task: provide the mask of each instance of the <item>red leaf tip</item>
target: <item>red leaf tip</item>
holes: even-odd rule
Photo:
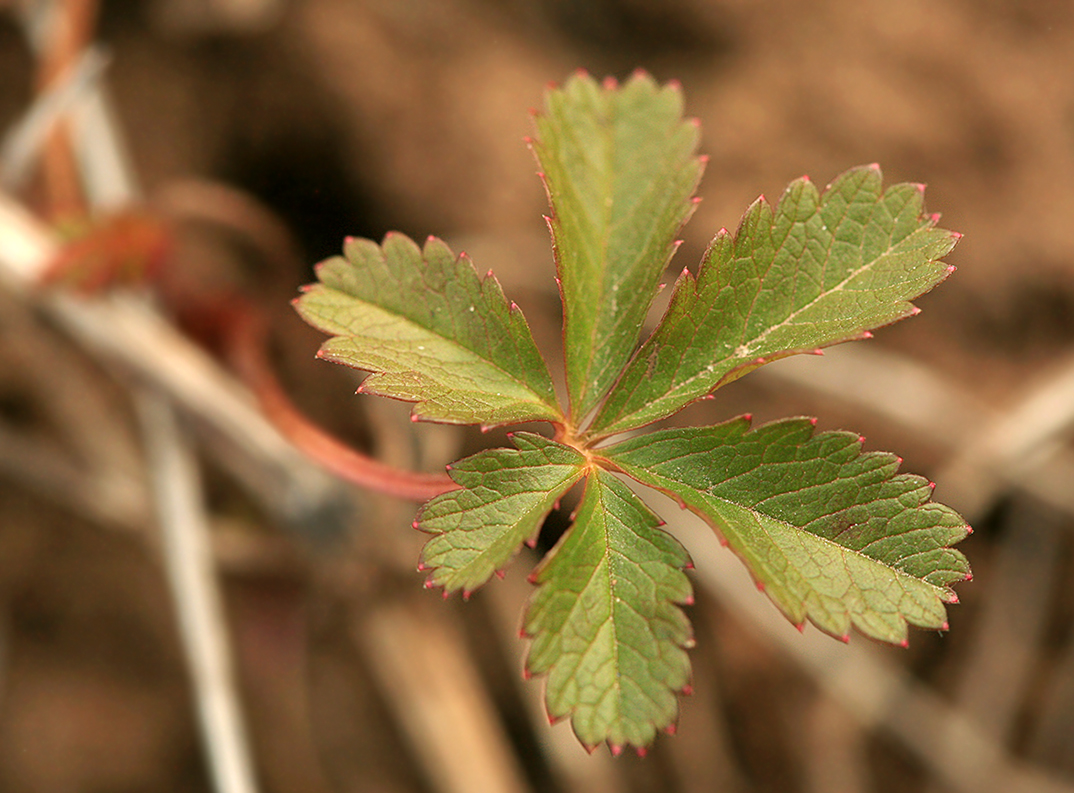
[[[964,235],[960,232],[955,231],[951,231],[951,236],[957,241],[962,239]]]
[[[872,170],[878,172],[881,170],[879,164],[875,162],[871,163],[867,166],[870,170]]]
[[[617,757],[621,755],[623,751],[623,746],[616,744],[609,744],[609,748],[611,753],[613,757]]]
[[[635,748],[636,753],[639,758],[643,758],[647,756],[648,752],[648,748],[639,746]]]
[[[941,631],[949,631],[950,629],[949,623],[948,621],[944,621],[940,628]]]
[[[904,649],[908,649],[909,647],[909,640],[905,637],[900,643],[899,641],[899,646],[903,648]]]
[[[861,339],[866,340],[874,338],[874,334],[870,331],[867,330],[862,332]]]
[[[618,80],[613,76],[608,75],[604,78],[602,82],[602,87],[608,90],[615,90],[618,86]]]
[[[427,565],[426,566],[423,562],[419,562],[416,569],[420,572],[429,569]]]
[[[967,572],[964,578],[964,581],[971,581],[973,580],[973,576],[972,572]]]
[[[666,734],[673,736],[677,734],[677,724],[673,723],[668,725],[665,729]]]
[[[494,571],[494,575],[501,580],[505,579],[506,573],[503,569]]]
[[[414,520],[411,525],[413,529],[419,529],[420,525],[418,520]],[[420,570],[424,568],[419,564],[418,570],[419,569]]]
[[[680,689],[680,693],[684,696],[691,696],[694,692],[692,685],[686,684]]]
[[[845,644],[849,644],[850,638],[849,634],[847,633],[839,637],[838,636],[839,640]]]

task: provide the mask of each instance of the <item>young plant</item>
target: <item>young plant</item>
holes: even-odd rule
[[[938,215],[923,215],[923,186],[903,183],[883,189],[876,165],[851,169],[821,192],[805,177],[792,183],[774,208],[762,196],[748,209],[735,234],[719,230],[695,271],[681,271],[661,322],[644,342],[640,332],[683,225],[692,212],[704,158],[697,156],[698,124],[683,119],[681,90],[638,73],[621,86],[579,74],[548,94],[533,146],[552,207],[550,226],[564,312],[563,339],[569,409],[561,408],[547,367],[516,304],[507,301],[492,272],[481,278],[468,258],[430,237],[422,247],[394,232],[382,242],[347,239],[343,256],[329,259],[295,305],[305,320],[330,335],[319,356],[370,372],[358,391],[415,402],[413,419],[491,426],[549,421],[554,438],[521,431],[510,435],[514,447],[485,450],[448,467],[456,488],[428,500],[413,525],[431,534],[418,568],[430,571],[427,585],[468,594],[504,569],[563,496],[581,480],[586,484],[571,527],[530,576],[537,587],[524,615],[523,634],[531,639],[526,674],[547,674],[546,703],[551,719],[570,717],[577,737],[589,749],[606,740],[615,754],[628,744],[641,750],[677,720],[677,695],[689,687],[691,627],[680,606],[692,602],[688,555],[620,475],[664,492],[704,519],[745,563],[759,586],[797,627],[808,621],[846,642],[851,626],[876,639],[905,645],[908,625],[946,630],[945,604],[958,602],[951,584],[971,577],[965,556],[950,547],[970,531],[955,511],[930,501],[932,486],[924,478],[897,473],[901,459],[888,453],[862,453],[858,434],[814,431],[815,419],[791,418],[752,429],[748,415],[709,427],[663,430],[610,440],[665,418],[767,362],[853,339],[919,311],[909,302],[942,281],[954,269],[941,262],[960,236],[937,227]]]

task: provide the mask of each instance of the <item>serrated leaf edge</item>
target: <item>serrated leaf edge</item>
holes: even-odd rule
[[[575,719],[579,706],[569,707],[561,713],[553,713],[550,706],[548,689],[553,663],[547,668],[535,672],[531,665],[532,645],[524,662],[523,675],[527,680],[537,675],[544,678],[542,701],[550,726],[568,719],[575,737],[590,754],[602,743],[607,743],[613,756],[618,756],[630,742],[615,743],[609,738],[593,743],[579,735]],[[640,497],[616,478],[611,469],[593,465],[586,473],[586,487],[609,488],[614,492],[614,487],[619,486],[635,500],[636,506],[654,519],[649,528],[655,532],[661,532],[682,552],[682,565],[674,565],[673,569],[683,572],[693,566],[688,553],[675,537],[661,528],[666,524]],[[519,634],[521,638],[533,640],[537,634],[529,632],[527,625],[537,592],[544,586],[551,586],[550,582],[540,580],[540,575],[555,562],[557,555],[569,540],[570,533],[575,531],[576,514],[571,514],[571,526],[537,565],[528,579],[537,587],[526,605]],[[674,734],[679,716],[678,696],[692,694],[692,668],[687,656],[686,682],[679,688],[670,687],[665,689],[675,698],[675,711],[667,723],[652,723],[654,735],[648,742],[634,746],[640,756],[644,756],[647,747],[661,730]],[[667,598],[665,602],[677,610],[685,624],[687,634],[681,642],[667,640],[678,649],[684,652],[695,646],[693,627],[683,608],[694,603],[692,591],[687,578],[688,592],[681,598]],[[602,500],[593,510],[601,512],[603,520],[618,519],[602,506],[605,498],[598,496]],[[598,480],[605,475],[614,485]],[[608,599],[615,602],[614,590]],[[611,584],[614,588],[615,581],[612,577]],[[578,506],[584,502],[584,495]]]
[[[920,309],[911,302],[945,281],[957,268],[948,264],[924,291],[910,299],[899,301],[905,308],[889,320],[872,325],[861,331],[812,345],[788,348],[779,352],[751,358],[748,347],[740,352],[741,362],[729,370],[704,393],[673,410],[641,423],[634,423],[629,419],[645,408],[621,415],[605,427],[598,424],[606,398],[615,392],[620,382],[656,337],[671,309],[671,304],[651,333],[624,364],[618,376],[602,397],[594,412],[593,423],[582,435],[591,442],[650,425],[676,414],[690,405],[707,398],[715,391],[765,364],[798,354],[814,354],[826,348],[847,342],[872,339],[874,330],[884,328],[920,313]],[[722,227],[709,244],[699,263],[699,268],[708,261],[716,245],[736,245],[747,223],[757,211],[765,211],[769,221],[775,218],[785,198],[798,184],[813,184],[807,175],[791,182],[774,205],[762,194],[743,213],[733,234]],[[887,250],[843,279],[835,289],[824,291],[806,305],[794,310],[791,315],[765,330],[758,339],[751,340],[750,344],[791,322],[793,318],[825,299],[868,270],[878,260],[891,253],[895,246],[890,246]],[[818,208],[823,205],[826,196],[840,180],[868,171],[874,173],[881,182],[881,199],[891,190],[912,186],[920,188],[924,186],[903,182],[883,186],[881,169],[875,164],[852,167],[839,175],[818,192]],[[691,300],[696,300],[698,283],[702,275],[684,267],[676,279],[671,298],[681,289],[692,288]],[[925,222],[898,243],[902,244],[915,235],[936,229],[940,215],[928,212],[918,211],[917,219]],[[949,250],[932,261],[940,263],[963,236],[959,232],[940,229],[952,240]],[[678,391],[706,375],[703,370],[676,386],[673,390]],[[669,390],[661,398],[673,393]]]
[[[532,335],[527,321],[516,303],[508,300],[499,281],[491,269],[482,276],[465,250],[456,254],[446,242],[430,234],[422,246],[402,232],[388,231],[380,243],[364,238],[346,237],[342,254],[330,257],[314,266],[319,281],[300,287],[302,294],[290,302],[303,320],[312,327],[330,335],[320,346],[316,357],[370,374],[356,390],[413,404],[411,420],[458,424],[479,424],[485,429],[528,421],[547,421],[560,425],[565,421],[544,357],[533,344],[543,370],[543,393],[514,372],[451,338],[440,336],[429,328],[396,311],[329,285],[321,280],[321,270],[340,259],[350,267],[356,267],[352,248],[369,245],[386,264],[389,246],[402,245],[412,246],[423,263],[427,263],[433,249],[438,249],[450,256],[455,264],[463,262],[472,270],[483,297],[497,304],[497,308],[505,312],[509,322],[520,324],[532,342]],[[434,398],[410,398],[378,389],[378,383],[385,382],[397,384],[409,373],[357,365],[333,351],[333,345],[354,337],[325,330],[307,315],[302,302],[305,296],[316,291],[343,295],[346,299],[368,306],[370,310],[391,316],[401,323],[435,335],[445,343],[463,352],[479,364],[499,373],[533,398],[516,402],[520,405],[532,405],[534,409],[528,413],[483,422],[479,419],[471,421],[444,415],[433,407],[441,404]],[[475,390],[458,392],[476,395],[489,392]],[[458,389],[445,388],[445,394]],[[524,352],[513,344],[520,356]]]
[[[721,544],[731,549],[744,565],[758,587],[790,622],[800,629],[807,620],[824,632],[844,642],[849,641],[849,633],[836,634],[819,625],[809,613],[809,608],[803,605],[804,614],[800,616],[788,612],[758,578],[743,551],[730,541],[700,505],[691,504],[678,493],[640,477],[634,472],[601,453],[615,450],[613,445],[598,451],[594,461],[602,467],[622,474],[673,499],[683,509],[689,509],[715,532]],[[837,549],[839,553],[852,554],[872,564],[879,564],[896,575],[933,589],[937,598],[945,605],[957,604],[959,600],[953,588],[954,581],[946,585],[935,584],[915,576],[887,563],[789,523],[792,529],[808,534],[817,541]],[[815,428],[816,418],[800,417],[780,419],[756,427],[752,427],[752,415],[745,414],[722,423],[740,422],[747,424],[743,436],[770,426],[786,422],[803,421]],[[731,508],[763,516],[767,520],[782,521],[778,518],[727,499],[709,495],[714,500],[728,504]],[[926,629],[943,629],[943,626],[923,625],[909,620],[901,613],[897,613],[904,627],[911,625]],[[819,433],[811,432],[807,441],[825,435],[843,435],[860,438],[852,433],[837,430]],[[963,520],[964,535],[940,547],[951,548],[972,533],[972,528]],[[891,481],[898,477],[906,477],[928,483],[927,479],[915,474],[893,473],[884,480]],[[890,457],[892,462],[901,465],[902,459],[888,452],[869,452],[864,454]],[[929,497],[909,510],[932,505],[943,506]],[[967,571],[963,580],[973,580],[967,564]],[[905,633],[902,639],[891,643],[906,645]],[[664,478],[654,472],[653,479]],[[859,631],[866,635],[861,627],[857,626]]]

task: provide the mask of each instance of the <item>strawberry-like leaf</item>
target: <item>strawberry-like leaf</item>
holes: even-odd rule
[[[507,301],[495,277],[480,277],[467,257],[456,257],[444,242],[430,237],[423,250],[403,234],[391,233],[381,246],[366,239],[348,239],[342,257],[334,257],[317,266],[318,284],[311,285],[296,302],[297,311],[308,323],[333,336],[321,346],[320,357],[372,372],[360,387],[363,392],[416,402],[414,417],[436,421],[492,425],[533,420],[561,420],[550,376],[519,309]]]
[[[772,423],[750,431],[748,420],[740,418],[712,427],[668,430],[651,433],[602,450],[602,455],[613,465],[643,483],[667,492],[709,522],[746,564],[757,582],[788,618],[799,625],[807,618],[828,633],[845,638],[851,626],[874,638],[901,644],[907,640],[907,623],[937,630],[946,624],[945,604],[957,601],[949,584],[966,579],[970,571],[964,555],[950,547],[970,533],[965,521],[950,508],[930,501],[932,485],[921,477],[897,473],[899,458],[883,452],[861,453],[859,436],[843,432],[814,433],[810,419],[790,419]]]
[[[580,741],[590,748],[605,740],[613,747],[649,745],[657,732],[675,722],[678,712],[677,694],[690,682],[690,664],[684,648],[692,643],[690,624],[678,605],[692,601],[690,584],[682,570],[690,561],[680,544],[659,527],[660,521],[626,486],[604,470],[591,474],[573,525],[533,575],[538,586],[525,616],[524,631],[534,639],[526,662],[530,673],[547,673],[546,704],[551,719],[569,717]]]
[[[916,313],[911,301],[947,277],[952,268],[940,261],[954,246],[960,235],[936,227],[937,217],[924,215],[922,185],[899,184],[882,189],[880,170],[872,165],[846,171],[821,193],[806,177],[791,184],[774,210],[762,197],[748,210],[734,236],[722,230],[708,248],[696,278],[686,270],[677,281],[668,310],[651,338],[639,349],[602,406],[589,431],[591,435],[607,435],[639,427],[672,414],[716,388],[771,360],[870,335],[871,330]]]

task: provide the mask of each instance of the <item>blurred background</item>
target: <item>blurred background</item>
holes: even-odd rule
[[[1074,5],[1058,0],[817,1],[778,0],[212,0],[0,1],[0,499],[0,791],[116,793],[223,789],[291,792],[746,791],[1074,790],[1074,451]],[[518,627],[532,551],[466,603],[423,590],[415,565],[423,537],[410,528],[415,505],[362,492],[330,477],[276,436],[220,354],[219,322],[240,299],[269,317],[273,365],[300,408],[339,437],[404,467],[430,471],[504,437],[409,423],[407,406],[354,395],[355,374],[312,359],[321,337],[296,318],[288,302],[346,236],[438,235],[499,277],[551,359],[559,355],[559,311],[537,168],[523,141],[546,87],[580,68],[625,79],[637,67],[681,82],[710,164],[673,270],[695,263],[716,229],[734,226],[748,203],[806,173],[822,185],[850,166],[879,161],[888,181],[928,182],[927,206],[965,236],[949,259],[958,273],[918,303],[923,313],[864,342],[770,365],[674,418],[680,424],[709,423],[750,411],[758,422],[801,413],[866,436],[866,448],[896,451],[977,529],[961,546],[975,568],[944,634],[913,630],[908,651],[853,637],[848,646],[785,622],[704,528],[657,503],[696,560],[694,683],[674,737],[661,737],[646,758],[583,752],[565,724],[547,726],[539,681],[522,682]],[[169,319],[122,301],[27,290],[27,270],[56,258],[56,237],[86,233],[62,194],[64,154],[50,156],[52,119],[65,116],[76,169],[104,229],[75,260],[121,271],[131,250],[156,271]],[[223,632],[187,608],[167,515],[171,496],[196,509],[222,589]],[[212,689],[213,669],[229,646],[236,689]],[[239,703],[248,746],[216,707],[215,694]],[[566,519],[554,512],[541,541],[546,547]],[[221,719],[234,745],[211,738]]]

